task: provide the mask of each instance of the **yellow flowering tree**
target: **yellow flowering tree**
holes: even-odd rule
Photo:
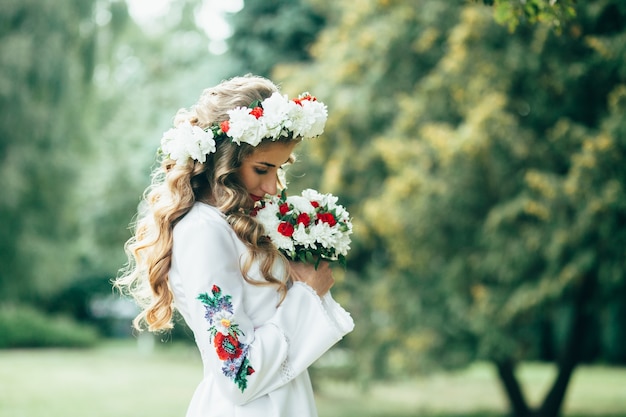
[[[278,66],[273,73],[291,90],[311,89],[324,98],[331,110],[326,136],[307,148],[323,168],[319,188],[343,197],[355,219],[355,247],[348,259],[347,279],[342,284],[361,324],[350,339],[362,356],[361,369],[377,375],[442,366],[462,366],[476,359],[493,361],[515,415],[558,415],[573,371],[579,362],[600,357],[624,361],[624,351],[617,348],[626,336],[618,324],[624,317],[626,233],[619,226],[626,216],[625,123],[620,116],[624,111],[626,8],[618,1],[593,1],[576,7],[576,16],[562,20],[560,35],[550,24],[520,25],[513,33],[493,20],[493,8],[461,1],[360,0],[349,4],[319,0],[312,2],[327,13],[329,24],[313,47],[314,64],[305,66]],[[515,375],[515,363],[529,359],[553,360],[560,371],[537,410],[532,410]]]

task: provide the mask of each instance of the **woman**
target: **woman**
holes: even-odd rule
[[[136,299],[144,309],[134,321],[135,328],[145,327],[156,332],[171,328],[173,308],[177,309],[193,332],[204,365],[204,376],[193,397],[187,413],[188,417],[231,416],[317,416],[307,368],[354,327],[350,315],[333,300],[329,290],[335,281],[327,262],[316,269],[309,265],[287,261],[268,240],[263,229],[250,214],[255,202],[267,194],[276,195],[282,185],[279,174],[283,166],[293,161],[292,152],[299,141],[321,135],[327,115],[325,106],[309,95],[288,101],[269,80],[255,76],[235,77],[205,91],[192,109],[179,111],[175,118],[175,127],[164,134],[161,144],[163,159],[146,194],[144,211],[138,219],[134,237],[127,242],[129,264],[124,275],[117,279],[116,286]]]

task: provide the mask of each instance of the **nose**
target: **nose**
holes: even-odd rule
[[[277,191],[277,179],[274,177],[270,175],[267,179],[262,182],[261,186],[261,190],[266,194],[272,195],[272,196],[276,195]]]

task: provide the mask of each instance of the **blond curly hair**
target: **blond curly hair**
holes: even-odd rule
[[[168,275],[171,264],[174,226],[198,201],[213,205],[226,215],[227,219],[237,235],[247,246],[249,254],[242,268],[243,278],[253,285],[275,285],[283,300],[286,294],[288,284],[272,275],[272,266],[276,260],[286,261],[265,236],[262,226],[246,214],[252,203],[247,191],[241,182],[237,171],[244,159],[253,153],[255,149],[264,146],[263,142],[255,148],[246,143],[238,144],[223,139],[216,144],[217,151],[208,157],[205,163],[192,160],[181,166],[166,157],[153,173],[151,185],[146,189],[134,227],[134,234],[125,244],[128,262],[114,282],[114,286],[124,294],[132,296],[142,309],[133,322],[134,327],[139,330],[146,328],[150,331],[166,330],[173,327],[173,295],[169,286]],[[196,104],[189,109],[180,109],[173,120],[175,125],[188,121],[192,124],[204,128],[227,119],[227,111],[240,106],[247,106],[257,100],[261,101],[279,89],[275,84],[262,77],[248,75],[230,79],[204,91]],[[260,261],[260,268],[265,281],[261,282],[249,278],[247,272],[255,260]],[[292,141],[298,138],[284,137],[280,141]]]

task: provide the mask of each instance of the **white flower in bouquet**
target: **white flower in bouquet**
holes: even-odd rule
[[[275,246],[289,259],[317,264],[321,261],[338,262],[345,265],[345,259],[350,248],[352,229],[352,224],[349,214],[342,205],[337,204],[338,198],[330,194],[322,194],[310,188],[302,192],[301,196],[286,196],[285,192],[279,197],[270,197],[259,202],[253,213],[258,221],[264,228],[267,235]]]

